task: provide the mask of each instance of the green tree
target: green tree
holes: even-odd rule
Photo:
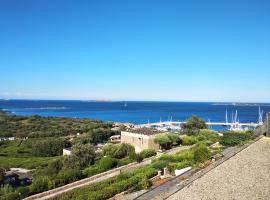
[[[62,160],[58,159],[55,160],[49,163],[48,167],[45,169],[45,173],[49,176],[52,176],[56,174],[63,168],[63,164]]]
[[[84,144],[86,145],[81,144],[77,144],[72,147],[71,155],[65,157],[64,159],[64,163],[65,167],[70,168],[79,168],[81,169],[85,167],[94,163],[95,157],[95,151],[93,146],[89,144]]]
[[[52,138],[50,139],[40,140],[33,143],[32,148],[32,152],[34,156],[39,156],[46,157],[62,155],[63,148],[65,147],[66,140],[65,140],[61,138],[55,139],[56,138]]]
[[[160,134],[158,135],[154,138],[154,142],[158,144],[159,144],[162,149],[170,149],[172,144],[172,143],[167,134]]]
[[[131,145],[126,143],[121,143],[123,144],[120,144],[116,152],[115,153],[114,157],[120,159],[126,157],[135,152],[135,148]]]
[[[173,144],[177,145],[181,144],[181,140],[178,134],[169,133],[168,136],[168,137],[172,143]]]
[[[131,145],[126,143],[121,143],[123,144],[109,144],[104,146],[102,150],[104,156],[109,156],[111,157],[120,159],[128,156],[135,152],[135,148]]]
[[[197,116],[194,115],[188,119],[187,122],[181,125],[182,131],[184,134],[191,135],[198,134],[201,128],[202,129],[206,129],[208,128],[205,122],[202,118],[197,117]]]

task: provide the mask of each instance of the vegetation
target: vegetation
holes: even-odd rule
[[[198,134],[201,128],[202,129],[207,129],[207,126],[205,122],[202,118],[196,117],[198,116],[193,115],[192,117],[187,120],[187,122],[181,125],[182,130],[183,134],[190,135]]]
[[[26,197],[33,194],[55,188],[117,167],[122,166],[135,161],[140,162],[145,158],[156,155],[155,150],[147,149],[136,155],[134,147],[128,144],[111,144],[105,145],[101,152],[96,153],[94,149],[93,144],[106,141],[114,132],[110,130],[113,124],[97,121],[76,119],[43,117],[35,116],[29,117],[7,116],[0,116],[0,137],[14,136],[18,138],[13,141],[4,141],[0,142],[0,185],[3,181],[3,176],[4,168],[15,167],[20,167],[33,169],[33,183],[29,186],[22,186],[17,188],[13,188],[7,185],[0,187],[0,193],[1,199],[10,199],[14,200]],[[157,174],[157,170],[167,167],[173,173],[175,169],[179,169],[189,166],[197,166],[209,159],[212,154],[208,146],[216,142],[220,142],[226,146],[232,146],[244,143],[254,137],[252,132],[237,133],[227,132],[221,137],[215,132],[206,129],[205,123],[197,117],[193,116],[185,130],[189,135],[182,138],[175,134],[168,133],[159,135],[155,138],[155,142],[161,145],[162,149],[168,149],[179,144],[190,145],[196,144],[190,150],[182,151],[172,155],[164,154],[158,158],[154,158],[153,163],[149,166],[128,172],[93,185],[88,186],[62,195],[55,199],[107,199],[123,191],[134,191],[147,188],[151,186],[149,179]],[[72,144],[72,152],[70,156],[61,156],[63,147],[70,147]],[[71,135],[75,136],[77,132],[82,133],[70,142]],[[194,125],[195,122],[200,124]]]
[[[152,185],[150,184],[149,179],[157,174],[157,172],[154,168],[150,167],[145,167],[128,172],[121,174],[117,176],[101,182],[75,190],[54,198],[54,200],[78,199],[84,199],[99,200],[108,199],[121,192],[126,191],[135,191],[148,188]]]
[[[92,166],[96,161],[101,158],[96,155],[92,144],[94,144],[108,140],[110,136],[117,132],[111,131],[112,123],[106,123],[94,120],[65,118],[32,116],[28,117],[0,115],[0,137],[16,137],[15,141],[0,141],[0,186],[2,183],[2,175],[5,169],[13,167],[20,167],[29,169],[33,169],[32,176],[34,177],[33,182],[30,186],[22,186],[18,188],[11,188],[6,185],[0,188],[1,198],[14,200],[20,198],[19,193],[24,197],[69,183],[80,179],[84,177],[82,169]],[[63,148],[72,146],[72,155],[63,158],[62,153]],[[101,160],[96,162],[101,165],[103,170],[114,167],[107,163],[109,160]],[[119,162],[119,164],[127,163],[128,160]],[[69,139],[77,136],[71,143]],[[119,149],[119,154],[123,151],[123,147]],[[76,135],[80,132],[80,136]]]
[[[210,155],[210,151],[206,145],[206,144],[203,143],[199,143],[190,150],[181,151],[173,155],[171,155],[165,154],[154,160],[152,166],[157,169],[161,170],[166,167],[168,168],[171,173],[173,173],[175,169],[181,169],[188,166],[195,166],[202,162],[203,162],[209,159],[211,154]]]
[[[254,138],[254,131],[248,130],[250,131],[240,132],[227,132],[223,133],[223,138],[222,136],[221,144],[225,145],[226,146],[233,146],[241,144],[246,142]]]
[[[34,156],[46,157],[57,156],[62,155],[63,149],[63,148],[68,147],[70,146],[69,142],[66,140],[62,138],[48,138],[50,139],[45,139],[37,141],[38,142],[33,143],[32,148],[32,152]]]
[[[104,156],[109,156],[113,158],[116,158],[120,159],[125,157],[130,156],[130,155],[135,153],[135,148],[131,145],[126,143],[125,143],[118,144],[109,144],[104,146],[102,150]]]
[[[180,139],[179,135],[171,133],[168,133],[164,134],[160,134],[155,137],[154,142],[158,144],[159,144],[162,149],[168,149],[172,148],[173,145],[179,145],[181,143],[181,139]]]
[[[205,143],[210,144],[208,145],[215,143],[215,142],[219,142],[221,138],[220,137],[217,132],[206,129],[201,129],[198,134],[195,135],[185,136],[181,138],[182,140],[182,144],[185,145],[192,145],[202,141]]]
[[[89,144],[84,144],[86,145],[81,144],[77,144],[72,147],[71,155],[67,156],[65,156],[64,161],[64,165],[66,168],[77,169],[82,169],[94,163],[95,157],[95,151],[93,146]]]
[[[13,136],[18,138],[31,137],[33,138],[62,136],[75,135],[78,133],[85,133],[92,138],[91,141],[93,143],[97,143],[105,140],[109,137],[115,133],[111,129],[113,124],[109,122],[104,122],[96,120],[84,119],[79,119],[59,117],[43,117],[36,115],[28,117],[24,116],[18,116],[0,115],[0,137],[11,137]]]

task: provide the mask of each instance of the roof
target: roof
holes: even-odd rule
[[[130,129],[125,132],[127,132],[140,134],[145,135],[153,135],[157,134],[162,133],[162,132],[155,129],[145,128],[138,128],[134,129]]]

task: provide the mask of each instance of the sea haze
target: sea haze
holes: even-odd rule
[[[225,122],[225,112],[228,111],[228,119],[231,120],[231,113],[237,110],[240,122],[258,122],[258,110],[260,106],[264,113],[270,112],[270,104],[250,103],[238,103],[188,102],[161,102],[139,101],[129,101],[125,102],[121,101],[112,101],[108,102],[100,101],[82,101],[60,100],[0,100],[0,107],[16,115],[23,115],[27,116],[32,115],[69,117],[98,119],[107,121],[124,122],[129,122],[137,124],[152,122],[161,121],[166,121],[172,117],[173,121],[183,121],[192,115],[196,115],[203,118],[207,121],[216,122]]]

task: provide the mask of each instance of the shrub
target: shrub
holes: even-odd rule
[[[56,174],[62,169],[63,165],[63,164],[62,160],[59,159],[55,159],[57,160],[54,160],[48,164],[48,166],[45,170],[45,174],[49,176],[52,176]]]
[[[127,157],[127,158],[118,159],[117,162],[117,167],[118,167],[129,164],[129,163],[133,162],[133,160]]]
[[[141,153],[140,151],[140,155],[144,158],[146,158],[151,157],[156,155],[156,151],[153,149],[147,149],[143,150]]]
[[[192,162],[187,160],[183,160],[182,162],[174,163],[167,164],[169,165],[167,166],[169,171],[171,172],[169,173],[173,173],[176,169],[182,169],[184,168],[192,165]]]
[[[30,187],[28,186],[24,187],[19,187],[17,190],[18,193],[21,194],[21,197],[25,197],[29,196],[30,192]]]
[[[109,157],[103,157],[103,158],[93,165],[83,170],[83,174],[89,177],[97,174],[100,173],[104,172],[113,168],[117,166],[117,159],[116,159]]]
[[[1,200],[19,200],[20,198],[20,197],[19,193],[15,192],[11,192],[13,193],[9,193],[3,196],[1,196]]]
[[[109,144],[104,146],[102,150],[104,156],[109,156],[111,157],[120,159],[128,156],[134,153],[135,153],[135,149],[132,145],[125,143],[121,143],[123,144]]]
[[[98,166],[101,170],[105,171],[113,168],[116,167],[117,163],[117,160],[113,158],[109,157],[103,157],[102,159],[97,162],[97,168]]]
[[[61,171],[57,174],[57,175],[54,180],[55,181],[55,185],[58,186],[67,184],[73,182],[82,178],[82,172],[80,170],[72,169],[66,169]]]
[[[198,141],[198,139],[194,136],[184,136],[182,139],[182,144],[185,145],[192,145],[197,143]]]
[[[34,194],[39,193],[45,191],[49,189],[49,184],[50,180],[49,177],[45,176],[42,176],[38,177],[36,180],[35,178],[33,182],[30,186],[30,190],[31,194]]]
[[[158,170],[161,170],[165,168],[169,162],[164,160],[155,160],[151,165],[152,167]]]
[[[195,163],[199,163],[204,161],[210,159],[210,152],[206,145],[201,143],[197,144],[192,150],[194,155],[194,161]]]
[[[178,134],[169,133],[168,136],[168,137],[173,145],[177,145],[181,144],[182,141],[181,140]]]
[[[227,132],[223,133],[223,136],[221,140],[221,144],[225,145],[226,146],[233,146],[238,145],[253,138],[253,132],[251,131],[247,131],[245,132]]]

